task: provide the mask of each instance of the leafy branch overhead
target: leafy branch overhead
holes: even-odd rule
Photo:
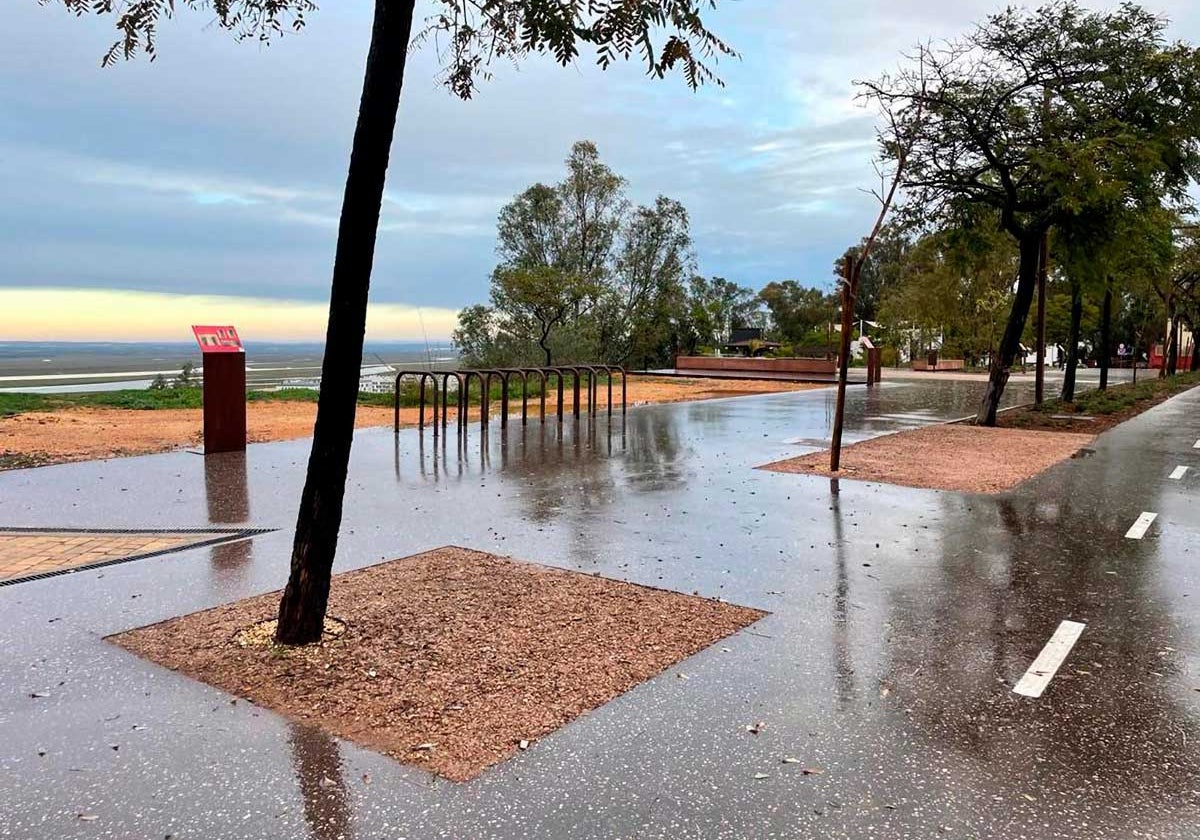
[[[693,90],[706,83],[723,84],[713,69],[720,57],[736,57],[736,51],[707,28],[700,17],[703,10],[716,8],[716,0],[483,0],[434,0],[436,9],[412,39],[413,46],[432,39],[438,46],[446,86],[456,95],[467,100],[476,91],[478,82],[490,78],[494,60],[517,61],[532,54],[548,55],[563,66],[575,61],[584,47],[593,47],[600,68],[637,55],[646,67],[648,75],[661,78],[676,68]],[[263,42],[303,28],[309,15],[318,9],[313,0],[180,0],[191,10],[211,12],[215,24],[238,37]],[[177,0],[60,0],[75,15],[93,14],[114,16],[119,38],[103,56],[102,65],[143,55],[154,58],[159,24],[174,15]],[[406,0],[377,0],[381,3],[398,3]],[[408,44],[396,44],[396,49],[408,49]]]

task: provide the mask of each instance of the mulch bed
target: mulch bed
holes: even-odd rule
[[[280,594],[267,594],[115,635],[110,640],[134,653],[286,715],[456,781],[466,781],[534,741],[765,615],[761,611],[711,600],[518,561],[456,547],[447,547],[335,576],[324,640],[316,645],[288,649],[271,643],[271,627]]]
[[[950,424],[929,426],[871,439],[842,447],[841,471],[835,474],[829,471],[829,451],[822,451],[763,465],[761,469],[888,483],[913,487],[979,493],[998,493],[1009,489],[1076,453],[1094,440],[1094,435],[992,428]]]

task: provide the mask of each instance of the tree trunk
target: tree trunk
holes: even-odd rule
[[[1171,321],[1170,342],[1169,348],[1166,357],[1166,370],[1168,375],[1174,376],[1178,370],[1178,362],[1180,338],[1180,319],[1174,316]]]
[[[1110,281],[1106,286],[1105,294],[1102,305],[1100,331],[1100,371],[1099,390],[1107,390],[1110,361],[1112,353],[1111,346],[1111,322],[1112,290]]]
[[[1018,350],[1037,284],[1042,231],[1026,231],[1019,241],[1020,258],[1017,288],[1008,320],[998,350],[992,360],[988,384],[976,419],[977,425],[994,426],[1000,401],[1009,377],[1009,371]]]
[[[1039,246],[1037,277],[1037,300],[1035,342],[1035,404],[1039,405],[1044,402],[1045,388],[1046,322],[1046,302],[1049,252],[1048,232],[1041,235]]]
[[[848,375],[853,310],[855,303],[859,268],[851,256],[846,256],[844,266],[844,284],[842,288],[842,312],[837,387],[834,423],[831,436],[831,452],[830,471],[837,472],[840,468],[841,441],[844,421],[845,399]]]
[[[1167,328],[1163,342],[1163,352],[1160,364],[1158,375],[1160,379],[1167,377],[1170,373],[1170,362],[1175,352],[1174,342],[1175,334],[1175,316],[1172,307],[1168,303],[1168,317]]]
[[[1076,367],[1078,363],[1078,350],[1082,313],[1082,287],[1077,281],[1071,284],[1072,297],[1068,343],[1065,356],[1064,373],[1061,398],[1064,402],[1073,402],[1076,380]]]
[[[359,386],[370,279],[386,175],[398,108],[416,0],[376,0],[373,27],[340,219],[330,298],[330,307],[314,436],[298,517],[289,579],[280,604],[276,641],[282,644],[304,644],[318,641],[322,633],[342,513]]]

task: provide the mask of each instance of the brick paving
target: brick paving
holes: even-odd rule
[[[100,532],[54,531],[7,531],[0,528],[0,580],[5,582],[32,576],[109,562],[159,551],[178,549],[213,537],[214,533],[150,533],[116,534]]]

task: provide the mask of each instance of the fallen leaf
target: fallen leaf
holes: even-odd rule
[[[782,764],[798,764],[802,762],[799,759],[791,757],[786,757],[782,759]]]
[[[804,775],[821,775],[825,772],[822,768],[814,767],[806,767],[801,770]]]
[[[412,749],[415,751],[431,751],[436,747],[436,743],[432,742],[427,742],[414,746]]]
[[[326,789],[332,788],[337,786],[337,782],[327,776],[322,776],[318,783],[319,787]]]
[[[755,774],[753,778],[756,780],[760,780],[764,779],[769,778],[769,774],[759,772]]]
[[[529,748],[530,742],[527,740],[523,739],[519,742],[518,747],[521,750],[525,750]]]
[[[98,815],[88,814],[81,814],[77,815],[79,820],[89,822],[98,820]]]
[[[48,693],[40,692],[34,692],[30,694],[30,697],[34,699],[47,698],[50,696]]]
[[[748,733],[757,735],[765,729],[765,722],[755,722],[754,724],[748,725],[745,728]]]

